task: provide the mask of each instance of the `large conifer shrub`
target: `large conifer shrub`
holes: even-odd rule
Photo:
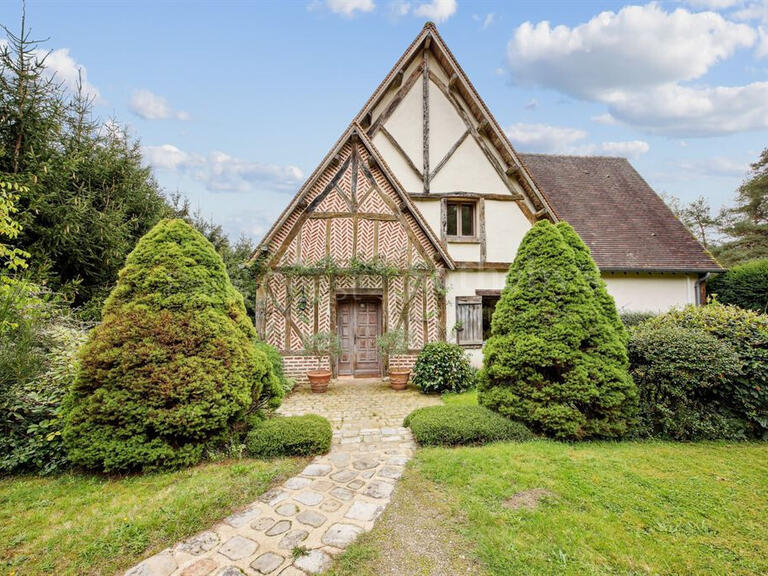
[[[163,220],[142,238],[130,255],[103,309],[103,320],[92,332],[81,353],[81,368],[72,392],[64,436],[72,462],[89,468],[115,471],[188,465],[199,461],[207,447],[224,438],[254,402],[262,398],[263,384],[272,378],[267,357],[254,347],[255,331],[246,314],[241,295],[232,286],[222,260],[210,243],[198,232],[181,220]]]
[[[590,276],[586,250],[573,248],[568,230],[545,221],[539,223],[528,232],[509,271],[505,288],[493,316],[491,336],[484,347],[484,376],[479,387],[479,403],[512,419],[524,422],[532,429],[558,438],[619,437],[626,433],[633,421],[637,404],[637,391],[629,375],[625,334],[617,315],[608,310],[609,295],[601,296],[603,286]]]

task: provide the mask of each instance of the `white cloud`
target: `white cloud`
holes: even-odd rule
[[[685,0],[685,3],[693,7],[694,8],[712,10],[721,10],[730,8],[741,5],[743,4],[743,0]]]
[[[609,113],[602,114],[591,117],[592,121],[598,124],[609,125],[613,125],[617,124],[617,120]]]
[[[85,67],[77,63],[71,55],[68,48],[54,50],[49,53],[41,50],[36,53],[36,58],[41,58],[47,55],[45,62],[46,72],[55,77],[56,80],[63,83],[67,88],[73,92],[77,90],[78,81],[82,81],[83,90],[85,95],[92,99],[97,103],[103,102],[98,89],[87,81],[87,71]]]
[[[539,124],[515,123],[506,130],[507,136],[514,145],[527,152],[566,153],[572,152],[575,148],[577,143],[584,141],[587,137],[587,132],[578,129]]]
[[[537,109],[538,105],[538,101],[534,98],[533,98],[525,104],[525,109],[528,110],[533,110]]]
[[[755,54],[756,58],[764,58],[768,57],[768,26],[760,26],[758,30],[759,34],[759,42]]]
[[[457,8],[457,0],[431,0],[430,2],[424,3],[416,6],[413,10],[413,14],[418,17],[422,17],[437,22],[444,22],[456,12]]]
[[[176,170],[180,168],[186,168],[200,164],[201,159],[196,159],[181,150],[178,147],[168,144],[157,146],[146,146],[142,148],[143,156],[147,163],[152,166],[159,169]]]
[[[570,28],[566,26],[553,27],[546,21],[535,24],[527,22],[518,27],[507,47],[508,64],[515,80],[521,83],[547,86],[581,98],[598,99],[610,98],[617,91],[636,90],[667,83],[699,78],[715,64],[731,56],[737,48],[752,46],[756,35],[749,26],[730,22],[713,12],[693,13],[680,9],[668,13],[654,3],[644,6],[628,6],[617,12],[603,12],[586,23]]]
[[[760,83],[737,87],[690,86],[681,83],[700,79],[715,65],[728,59],[739,49],[753,46],[758,35],[749,25],[732,22],[713,12],[692,13],[684,9],[667,12],[656,3],[643,6],[627,6],[616,12],[604,12],[575,27],[551,26],[549,22],[525,23],[517,28],[507,47],[507,63],[514,80],[520,84],[552,88],[571,96],[607,104],[610,117],[659,133],[700,136],[764,128],[768,122],[768,106],[757,98],[764,94]],[[605,120],[609,117],[602,115],[595,118]]]
[[[495,13],[489,13],[484,16],[477,14],[473,14],[472,18],[477,22],[481,22],[481,28],[484,30],[491,26],[495,20]]]
[[[749,162],[721,156],[697,160],[682,160],[675,162],[674,167],[694,178],[699,178],[703,175],[723,177],[743,177],[748,174],[750,168]]]
[[[150,120],[163,119],[174,117],[180,120],[188,120],[188,113],[181,111],[175,111],[168,103],[166,99],[148,90],[140,89],[133,92],[129,103],[129,107],[131,111],[142,118]]]
[[[712,87],[694,88],[672,84],[640,92],[629,92],[617,95],[608,106],[614,117],[650,132],[682,137],[697,137],[756,130],[768,129],[768,82],[756,82],[745,86],[729,87]]]
[[[600,149],[604,154],[626,157],[635,157],[648,152],[650,148],[649,144],[647,142],[640,140],[634,140],[630,141],[604,142],[600,145]]]
[[[252,191],[256,187],[280,192],[296,190],[304,177],[303,172],[298,167],[291,165],[284,166],[241,159],[219,151],[213,151],[206,156],[188,153],[171,144],[157,146],[144,146],[143,155],[147,163],[155,168],[182,172],[205,184],[206,188],[211,191],[223,191],[246,192]]]
[[[733,12],[731,15],[734,19],[745,21],[759,21],[763,23],[768,23],[768,0],[762,0],[748,3],[742,8]]]
[[[586,155],[605,154],[617,156],[634,157],[649,151],[650,147],[648,143],[640,140],[626,141],[609,141],[598,144],[588,143],[588,132],[579,129],[541,124],[516,123],[507,129],[506,133],[512,144],[524,152],[552,153],[557,154]]]
[[[373,0],[326,0],[326,7],[332,12],[350,18],[354,16],[356,12],[366,13],[374,10],[375,4]]]
[[[389,4],[389,11],[391,15],[394,19],[405,16],[408,14],[411,8],[411,4],[409,2],[402,0],[395,0]]]

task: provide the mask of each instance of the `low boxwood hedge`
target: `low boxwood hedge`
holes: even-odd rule
[[[417,409],[407,416],[403,425],[409,427],[418,443],[422,445],[443,445],[447,446],[466,445],[477,445],[500,441],[523,441],[532,438],[531,432],[522,424],[508,419],[484,407],[452,405],[448,406],[434,406]]]
[[[285,456],[301,456],[327,453],[330,448],[332,437],[332,430],[328,420],[318,415],[310,414],[308,415],[270,418],[257,425],[248,433],[246,441],[246,449],[249,456],[267,458]]]

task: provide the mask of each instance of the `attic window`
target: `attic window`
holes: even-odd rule
[[[447,202],[446,232],[448,237],[471,238],[475,238],[475,202]]]

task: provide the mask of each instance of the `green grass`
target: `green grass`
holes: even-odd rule
[[[23,575],[80,575],[113,574],[136,563],[144,557],[209,526],[234,510],[254,500],[274,482],[294,474],[305,461],[300,458],[269,461],[245,460],[206,464],[180,471],[113,478],[102,476],[68,474],[52,477],[23,476],[0,479],[0,573]]]
[[[567,444],[541,440],[520,444],[500,444],[471,448],[431,448],[418,450],[408,470],[409,481],[435,487],[453,507],[452,515],[465,520],[452,528],[457,539],[444,535],[443,548],[450,550],[457,540],[466,542],[466,553],[480,562],[476,572],[498,575],[633,575],[660,574],[671,575],[716,574],[756,575],[768,572],[768,444],[749,444],[640,442]],[[377,526],[366,544],[365,556],[354,562],[345,555],[335,574],[368,574],[367,566],[391,553],[386,541],[376,539]],[[553,494],[532,510],[506,508],[503,503],[516,493],[543,487]],[[348,553],[353,556],[358,552],[354,545]]]
[[[467,405],[478,405],[477,396],[477,390],[473,389],[462,393],[446,393],[442,395],[443,402],[447,405],[458,405],[462,406]]]

